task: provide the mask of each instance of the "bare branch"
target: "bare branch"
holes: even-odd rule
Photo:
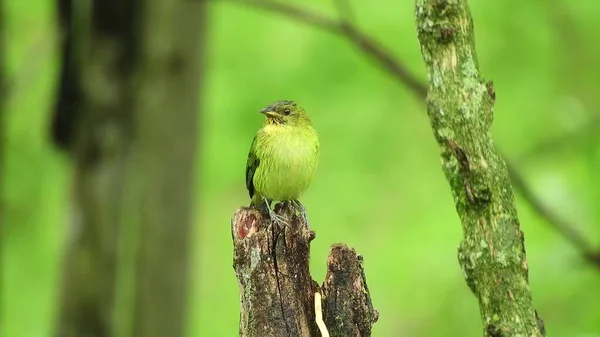
[[[328,18],[320,14],[291,5],[275,1],[265,0],[224,0],[228,1],[266,10],[282,14],[290,18],[344,37],[379,64],[382,68],[390,73],[410,89],[420,101],[426,97],[426,87],[415,77],[410,73],[406,67],[392,55],[390,51],[379,43],[373,38],[365,34],[352,25],[339,21]]]
[[[545,219],[547,223],[576,248],[585,259],[596,266],[600,268],[600,254],[584,236],[577,231],[573,225],[562,218],[540,200],[539,200],[535,194],[527,184],[524,178],[519,173],[514,171],[514,167],[506,162],[511,179],[514,188],[519,190],[520,194],[528,203],[531,207],[541,218]]]
[[[539,143],[529,150],[524,154],[520,156],[522,161],[530,158],[542,156],[548,154],[555,154],[558,152],[567,150],[572,148],[572,147],[590,140],[594,137],[597,137],[600,126],[600,114],[596,114],[585,122],[579,127],[574,130]]]
[[[400,83],[408,87],[419,100],[424,101],[427,96],[427,89],[424,83],[414,77],[400,61],[384,46],[374,38],[364,33],[349,22],[334,20],[320,14],[289,4],[271,0],[223,0],[282,14],[290,18],[344,37],[351,43],[395,77]],[[565,227],[570,228],[576,228],[571,224],[563,220],[558,227],[555,222],[557,218],[550,213],[542,211],[550,208],[544,205],[535,195],[528,190],[521,190],[525,186],[519,183],[525,180],[519,171],[507,162],[510,178],[515,181],[515,189],[519,191],[526,202],[532,205],[534,211],[552,227],[556,229]],[[587,252],[591,244],[579,245],[582,241],[566,238],[570,242],[577,245],[578,250]],[[600,250],[590,250],[591,255],[585,255],[586,260],[593,261],[589,256],[600,256]],[[506,154],[499,150],[501,157],[507,158]],[[596,258],[599,262],[594,264],[600,268],[600,258]],[[490,81],[489,90],[493,91],[493,86]],[[344,0],[336,0],[336,2],[344,2]],[[563,231],[559,231],[560,235],[564,235]]]
[[[589,44],[586,37],[578,27],[577,20],[569,9],[568,1],[562,0],[557,0],[553,1],[544,1],[542,6],[553,30],[557,38],[558,47],[556,50],[556,56],[563,59],[560,66],[559,70],[563,80],[559,80],[559,87],[564,90],[576,96],[588,111],[596,111],[599,102],[597,92],[591,88],[586,84],[590,80],[595,79],[589,69],[595,69],[597,61],[590,49],[593,44]]]
[[[353,10],[349,0],[334,0],[334,4],[336,8],[341,20],[347,24],[351,24],[356,22],[356,17]]]

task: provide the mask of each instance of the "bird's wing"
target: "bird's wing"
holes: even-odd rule
[[[256,170],[259,165],[260,161],[255,152],[256,138],[255,136],[252,142],[248,156],[246,167],[246,186],[249,193],[250,198],[252,199],[254,195],[255,191],[253,179]]]

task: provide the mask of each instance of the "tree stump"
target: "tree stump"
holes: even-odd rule
[[[293,206],[287,203],[276,206],[276,212],[284,216],[290,224],[282,228],[256,209],[245,207],[237,209],[232,220],[232,236],[234,247],[233,265],[238,282],[240,294],[240,314],[239,335],[246,337],[266,337],[297,336],[306,337],[329,336],[371,336],[371,328],[378,318],[378,312],[373,308],[364,272],[362,257],[353,249],[343,244],[333,244],[327,261],[328,270],[325,281],[320,287],[312,278],[309,271],[310,251],[310,243],[316,236],[303,217],[296,214]]]

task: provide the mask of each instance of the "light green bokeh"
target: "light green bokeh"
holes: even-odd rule
[[[356,49],[338,37],[273,14],[225,3],[211,3],[202,126],[194,250],[189,336],[236,336],[239,312],[238,289],[232,267],[232,249],[229,220],[235,208],[248,203],[243,174],[248,148],[262,117],[257,111],[277,99],[294,99],[306,108],[321,136],[321,163],[317,178],[303,200],[318,238],[313,242],[311,265],[314,279],[322,281],[325,271],[325,260],[330,244],[344,241],[364,255],[368,284],[380,316],[373,336],[482,336],[477,303],[465,284],[455,255],[462,231],[422,103]],[[569,62],[574,53],[544,1],[516,1],[492,2],[472,0],[471,5],[474,14],[479,62],[483,75],[495,83],[497,101],[494,125],[495,143],[518,162],[532,187],[555,211],[568,218],[597,243],[600,236],[600,188],[595,179],[600,168],[600,146],[587,145],[533,159],[521,159],[537,143],[572,130],[600,107],[593,94],[600,89],[595,61],[600,59],[600,47],[591,42],[583,45],[585,57],[575,64]],[[7,158],[4,172],[7,225],[2,244],[2,337],[49,337],[57,295],[59,262],[68,209],[69,175],[67,160],[48,145],[48,126],[57,71],[52,2],[46,0],[8,1],[9,69],[19,80],[14,97],[9,101]],[[600,336],[600,275],[580,260],[575,250],[544,223],[519,197],[518,208],[529,260],[530,278],[535,304],[552,336]],[[412,1],[354,2],[358,26],[385,43],[419,78],[426,78],[415,33]],[[564,2],[582,42],[600,40],[595,1]],[[309,7],[335,16],[331,2],[307,1]]]

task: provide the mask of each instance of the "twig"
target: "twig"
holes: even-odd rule
[[[315,292],[314,296],[315,298],[314,303],[315,301],[315,315],[316,323],[321,333],[322,337],[328,337],[330,336],[324,321],[323,320],[322,306],[321,303],[322,298],[319,292]]]
[[[558,38],[558,45],[556,56],[564,58],[560,69],[563,79],[558,81],[563,89],[572,93],[580,100],[582,104],[589,111],[594,111],[598,105],[598,96],[595,90],[586,85],[589,74],[589,69],[594,69],[596,65],[596,59],[590,49],[591,45],[578,28],[577,20],[569,9],[568,1],[564,0],[542,1],[544,8],[551,27]]]
[[[523,198],[526,199],[534,211],[541,217],[547,220],[548,224],[553,228],[576,248],[586,260],[600,268],[600,255],[598,251],[594,249],[592,245],[576,230],[574,226],[563,219],[537,198],[532,190],[527,184],[525,180],[521,175],[514,171],[513,167],[507,163],[508,170],[511,177],[511,180],[514,188],[519,190]]]
[[[424,101],[427,96],[427,88],[422,82],[414,77],[399,60],[390,53],[380,42],[364,33],[351,24],[331,19],[320,14],[285,3],[271,0],[219,0],[232,2],[281,14],[290,18],[344,37],[391,74],[401,83],[407,86],[418,99]],[[521,191],[522,185],[515,183],[515,189],[522,193],[523,200],[532,205],[544,205],[533,193],[529,193]],[[525,181],[520,172],[513,166],[507,163],[511,179],[518,181]],[[551,227],[556,228],[554,224],[555,218],[544,212],[540,212],[539,208],[533,207],[540,217],[546,221]],[[562,221],[568,227],[575,228],[570,222]],[[599,250],[594,250],[592,256],[600,256]],[[503,152],[499,150],[501,157],[508,158]],[[600,257],[595,265],[600,268]],[[583,247],[592,247],[589,243]],[[581,251],[586,251],[580,247],[576,247]],[[491,84],[489,90],[493,90]],[[591,261],[588,256],[586,260]]]
[[[356,22],[356,17],[349,0],[334,0],[334,4],[340,17],[340,20],[346,23],[347,24],[351,24]]]
[[[350,24],[328,18],[320,14],[291,5],[275,1],[265,0],[219,0],[222,1],[228,1],[283,14],[293,19],[347,38],[347,39],[375,61],[383,68],[395,76],[403,83],[420,99],[426,98],[426,88],[422,83],[409,72],[407,68],[384,47],[373,38],[363,33],[354,26]]]
[[[593,138],[598,136],[598,130],[600,130],[600,114],[595,114],[586,121],[579,127],[573,130],[539,143],[534,146],[524,154],[520,155],[522,161],[530,158],[542,156],[546,154],[555,154],[558,152],[566,150],[579,143],[580,144]]]

